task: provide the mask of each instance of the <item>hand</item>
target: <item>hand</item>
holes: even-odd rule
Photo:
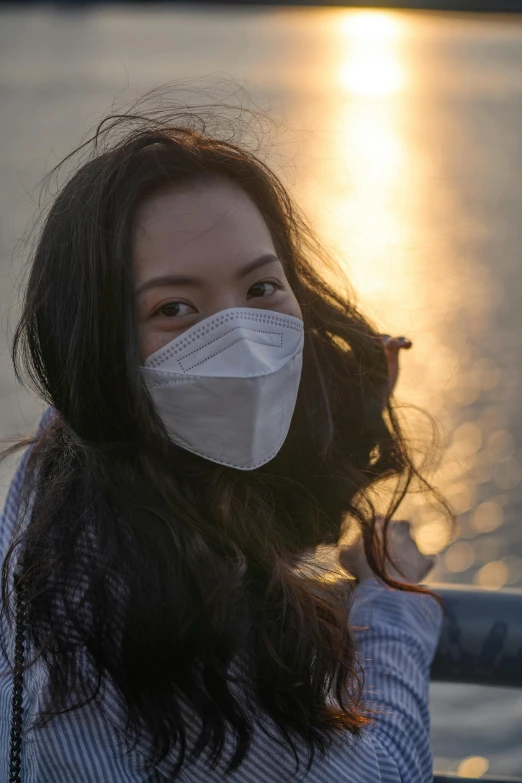
[[[391,562],[386,562],[385,569],[387,576],[399,582],[420,583],[436,563],[436,557],[423,555],[419,550],[415,541],[411,536],[411,523],[406,520],[390,520],[387,532],[387,539],[388,551]],[[359,582],[376,577],[367,561],[361,537],[354,546],[339,546],[339,561],[342,567],[357,578]],[[384,518],[378,517],[374,533],[382,545],[382,537]]]
[[[393,338],[387,334],[380,334],[379,337],[383,345],[388,365],[388,396],[392,393],[396,384],[399,370],[398,357],[399,350],[402,348],[407,349],[411,348],[412,342],[406,337],[399,337]]]

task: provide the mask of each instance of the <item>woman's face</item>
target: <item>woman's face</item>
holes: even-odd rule
[[[247,194],[237,185],[223,178],[206,184],[181,187],[146,200],[138,211],[135,224],[133,255],[141,362],[164,345],[198,322],[224,309],[235,307],[248,307],[272,310],[301,318],[301,310],[285,276],[268,228],[260,212]]]

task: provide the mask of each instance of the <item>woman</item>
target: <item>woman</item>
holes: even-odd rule
[[[92,152],[60,191],[46,217],[32,264],[13,353],[18,378],[24,369],[48,408],[13,481],[2,520],[3,663],[0,694],[2,779],[6,779],[13,672],[13,568],[20,562],[20,605],[26,608],[21,780],[39,783],[82,781],[277,781],[423,783],[431,778],[427,701],[429,670],[441,621],[439,604],[417,586],[433,564],[415,548],[407,522],[388,524],[414,477],[425,483],[410,459],[388,396],[397,375],[397,351],[409,341],[384,341],[351,302],[331,288],[317,271],[322,251],[279,180],[256,156],[193,125],[133,114],[118,115],[98,127]],[[340,551],[343,564],[359,579],[354,592],[320,580],[305,558],[320,544],[337,544],[347,524],[361,527],[362,544]],[[396,476],[399,483],[386,517],[378,518],[369,494],[379,480]]]

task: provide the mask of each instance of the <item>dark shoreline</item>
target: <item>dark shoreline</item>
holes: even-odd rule
[[[114,5],[155,6],[159,5],[213,7],[265,6],[270,7],[320,7],[413,10],[429,10],[433,11],[506,14],[517,13],[522,14],[522,0],[432,0],[413,0],[401,2],[370,1],[355,0],[351,3],[344,0],[289,0],[112,0],[108,2],[83,0],[63,0],[56,2],[48,2],[40,0],[0,0],[0,6],[28,6],[45,5],[57,8],[63,8]]]
[[[170,0],[170,4],[203,5],[263,6],[339,7],[354,8],[429,10],[465,12],[522,13],[522,0],[431,0],[413,0],[402,2],[384,2],[377,0],[364,2],[356,0],[349,2],[345,0],[296,0],[225,0],[190,0],[186,3],[181,0]],[[148,4],[146,0],[139,3],[140,4]],[[167,4],[169,0],[165,0],[162,4]]]

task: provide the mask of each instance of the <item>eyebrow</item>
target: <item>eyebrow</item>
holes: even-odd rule
[[[183,275],[168,275],[149,279],[136,289],[137,296],[153,288],[181,285],[188,285],[196,287],[202,287],[203,282],[200,278]],[[275,254],[269,253],[261,256],[250,262],[237,272],[236,279],[242,279],[252,272],[262,267],[275,262],[281,263],[279,258]]]

